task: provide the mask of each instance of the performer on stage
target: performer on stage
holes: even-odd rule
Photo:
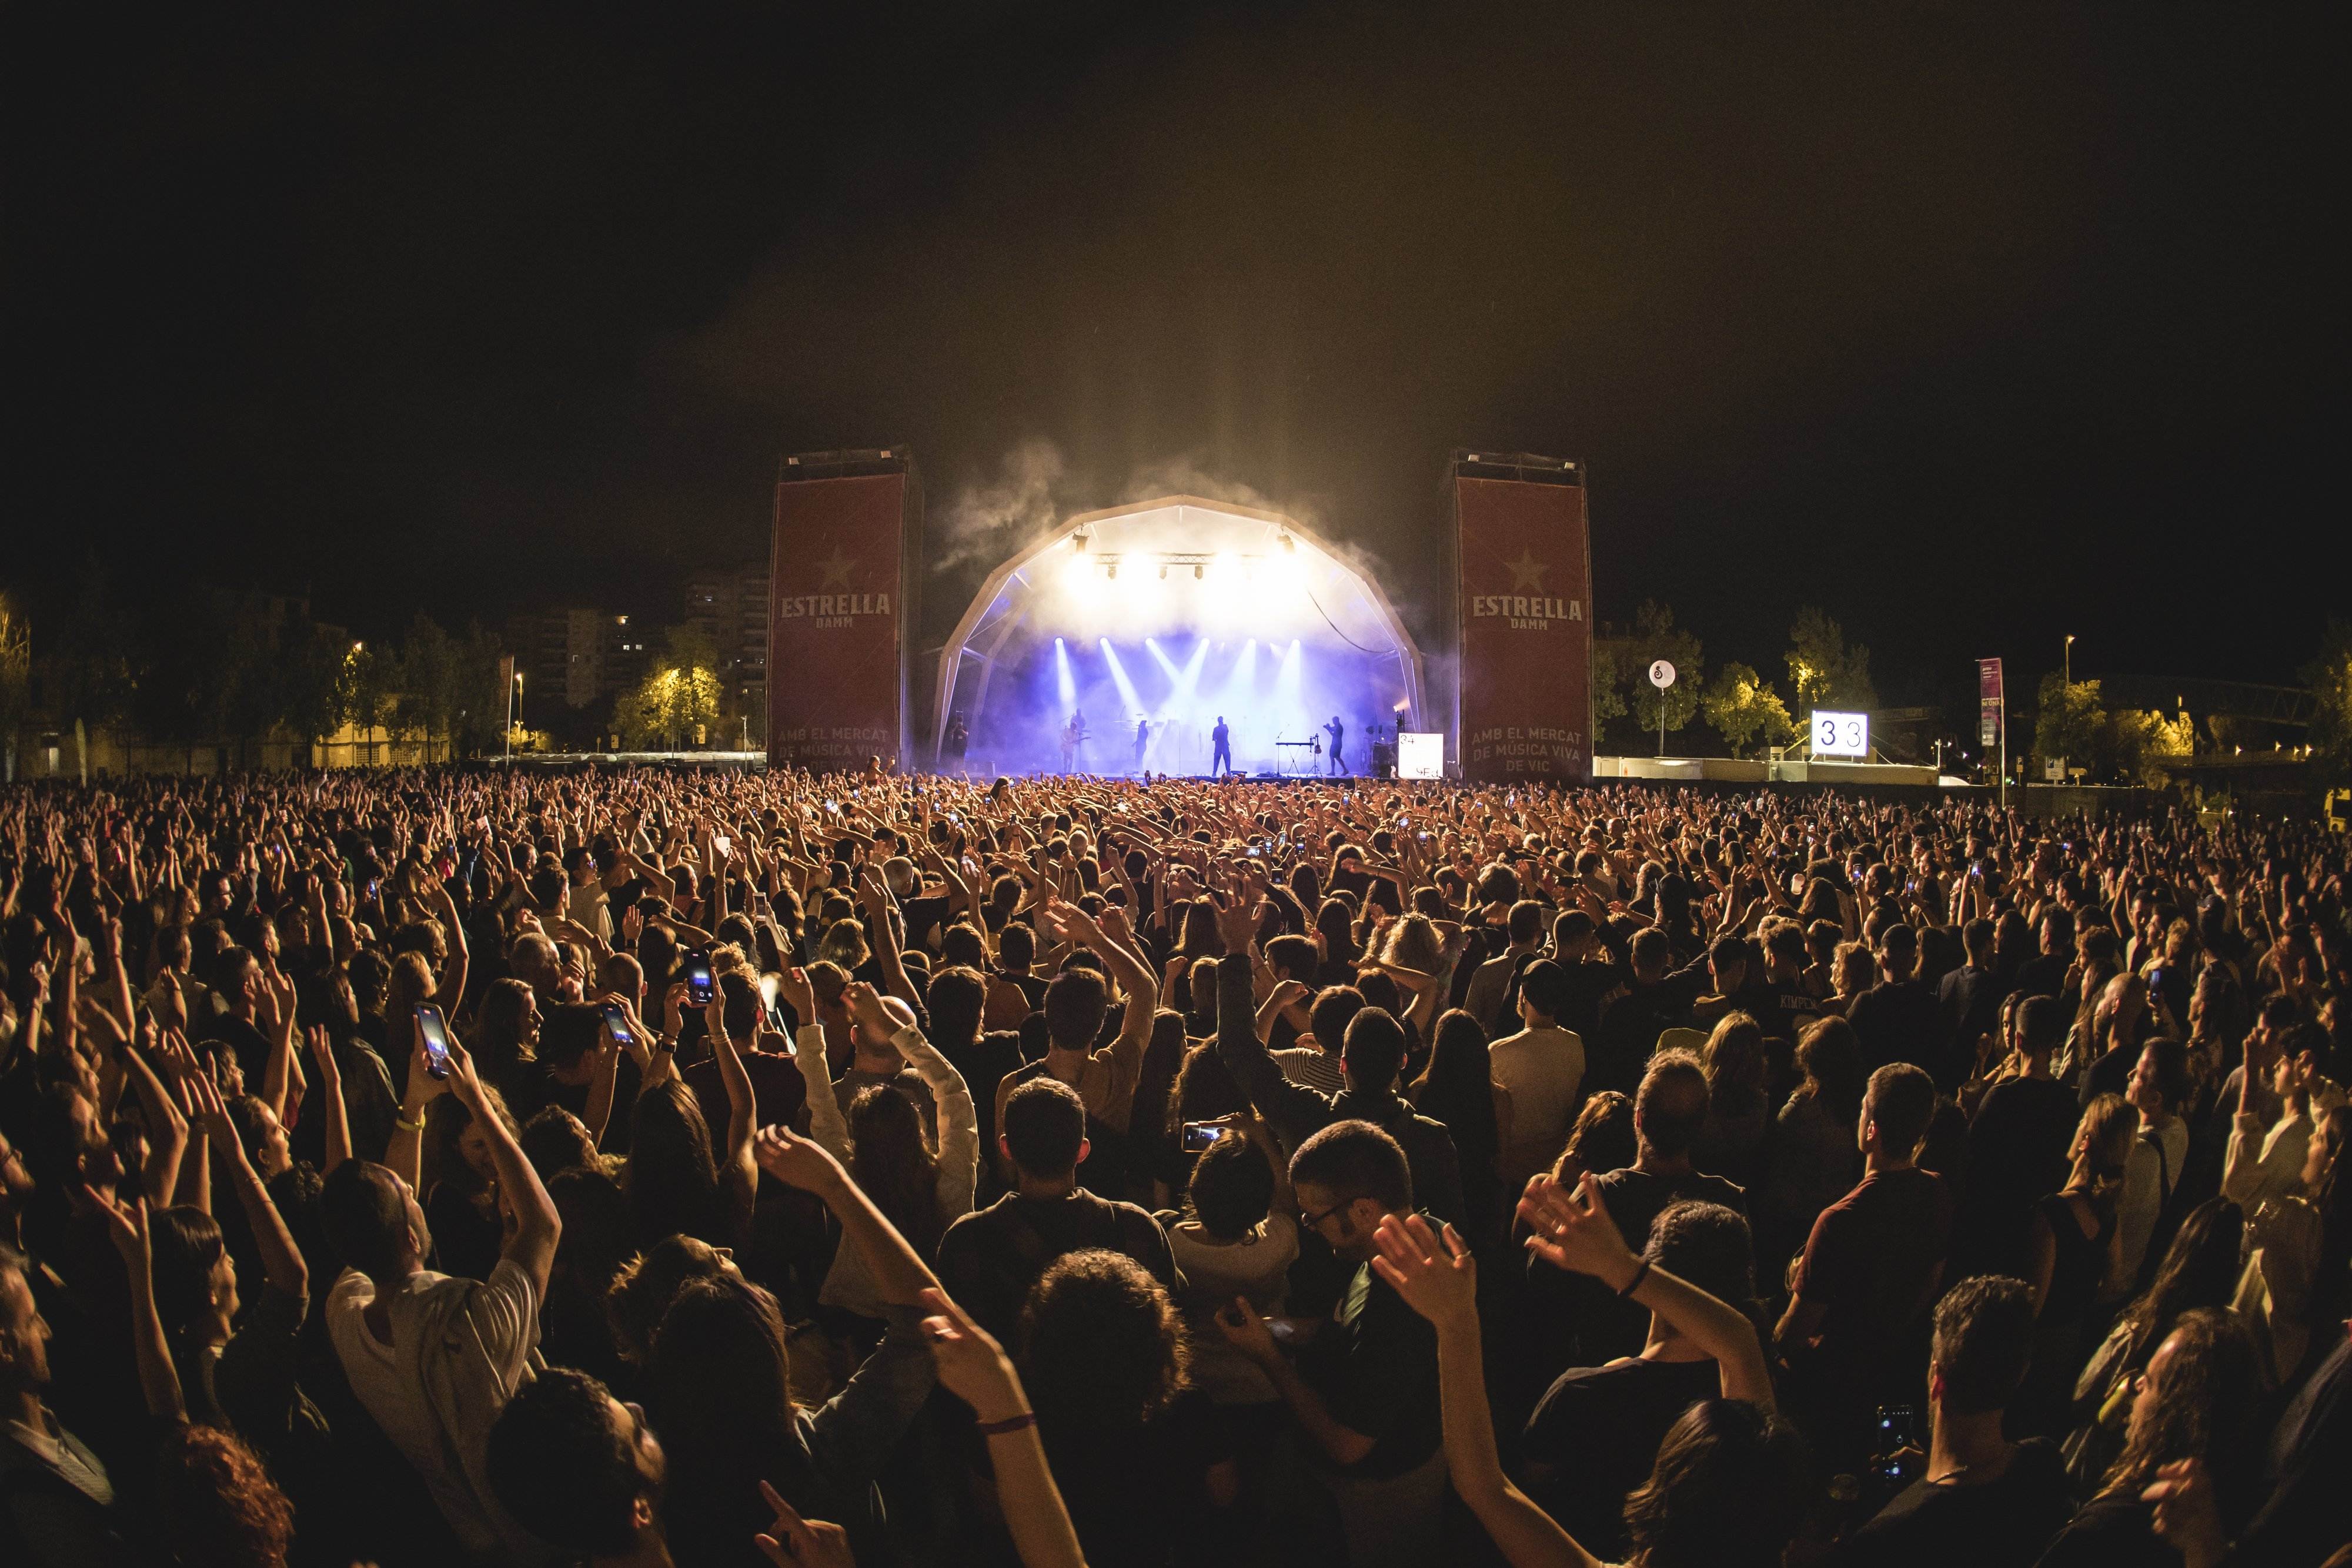
[[[1343,746],[1346,729],[1339,716],[1335,715],[1323,730],[1331,737],[1329,773],[1335,776],[1345,775],[1348,770],[1344,763]]]
[[[1229,774],[1234,771],[1228,727],[1223,716],[1220,715],[1213,730],[1213,750],[1212,778],[1219,777],[1219,768]]]
[[[1074,710],[1063,735],[1064,769],[1066,774],[1077,772],[1087,728],[1082,711]]]
[[[1143,769],[1150,732],[1148,718],[1139,716],[1135,736],[1135,764],[1136,769],[1139,774]]]

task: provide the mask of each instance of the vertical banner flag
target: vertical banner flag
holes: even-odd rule
[[[2003,723],[2003,706],[2002,663],[2000,658],[1979,659],[1980,696],[1979,742],[1988,747],[1993,746],[2001,734]]]
[[[1465,781],[1588,782],[1591,778],[1591,565],[1585,488],[1580,466],[1552,458],[1456,456],[1448,484],[1457,600],[1457,753]]]
[[[908,563],[905,523],[910,480],[902,458],[890,472],[887,454],[829,455],[791,460],[776,490],[769,607],[768,754],[771,763],[818,770],[863,769],[872,758],[906,767],[903,655]]]

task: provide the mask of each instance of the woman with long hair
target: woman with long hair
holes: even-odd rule
[[[2256,1410],[2263,1385],[2257,1351],[2242,1321],[2228,1309],[2200,1307],[2182,1314],[2136,1379],[2124,1445],[2099,1490],[2042,1557],[2042,1568],[2111,1568],[2111,1564],[2176,1562],[2179,1556],[2156,1537],[2153,1505],[2142,1498],[2167,1465],[2201,1460],[2211,1479],[2221,1518],[2230,1528],[2244,1521],[2252,1502],[2251,1483],[2261,1458]]]
[[[895,1083],[870,1084],[860,1092],[844,1117],[821,1051],[805,1052],[802,1058],[810,1113],[810,1136],[843,1163],[926,1262],[932,1260],[946,1228],[973,1208],[981,1155],[976,1105],[964,1078],[921,1032],[903,1002],[879,997],[869,985],[852,983],[843,995],[856,1027],[871,1040],[885,1040],[922,1076],[935,1108],[935,1134],[911,1097]],[[839,1249],[820,1291],[819,1301],[877,1321],[886,1315],[882,1304],[853,1249]],[[785,985],[797,1009],[807,998],[804,983],[788,977]]]
[[[2159,1343],[2184,1314],[2198,1308],[2228,1306],[2237,1288],[2244,1233],[2243,1215],[2236,1204],[2217,1197],[2197,1207],[2183,1219],[2148,1289],[2123,1309],[2105,1339],[2087,1362],[2074,1387],[2074,1406],[2080,1423],[2064,1444],[2068,1471],[2085,1486],[2098,1481],[2122,1449],[2137,1379]]]
[[[2084,1112],[2072,1146],[2070,1176],[2063,1188],[2041,1199],[2030,1225],[2028,1283],[2034,1288],[2038,1309],[2034,1351],[2025,1382],[2011,1408],[2020,1430],[2053,1435],[2064,1426],[2068,1398],[2080,1361],[2080,1342],[2102,1281],[2110,1274],[2116,1245],[2116,1213],[2132,1143],[2137,1134],[2137,1113],[2119,1095],[2096,1097]]]
[[[1693,1144],[1692,1161],[1698,1170],[1731,1179],[1745,1188],[1757,1185],[1764,1167],[1767,1140],[1774,1123],[1766,1090],[1767,1040],[1759,1021],[1744,1011],[1732,1011],[1717,1021],[1703,1050],[1702,1059],[1710,1091],[1707,1116]]]
[[[1843,1018],[1819,1018],[1800,1035],[1795,1060],[1802,1080],[1780,1108],[1759,1209],[1759,1262],[1772,1267],[1802,1245],[1822,1210],[1851,1190],[1861,1176],[1862,1155],[1853,1138],[1867,1079],[1858,1039]]]
[[[1433,1045],[1424,1069],[1407,1092],[1416,1110],[1445,1125],[1455,1146],[1474,1242],[1483,1244],[1499,1235],[1507,1205],[1517,1196],[1506,1192],[1500,1162],[1509,1141],[1514,1112],[1509,1089],[1493,1079],[1486,1033],[1472,1014],[1459,1009],[1448,1010],[1437,1021]]]
[[[499,1260],[505,1235],[495,1166],[486,1132],[467,1107],[456,1094],[442,1094],[428,1104],[423,1163],[424,1207],[440,1271],[486,1281]],[[485,1080],[482,1085],[485,1103],[513,1134],[519,1132],[499,1090]]]

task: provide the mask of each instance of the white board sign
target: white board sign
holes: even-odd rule
[[[1652,685],[1662,691],[1675,685],[1677,673],[1673,664],[1665,659],[1660,659],[1654,662],[1649,670],[1649,678]]]
[[[1444,775],[1444,733],[1399,732],[1398,740],[1398,776],[1406,779],[1441,779]]]
[[[1814,756],[1847,757],[1866,759],[1869,754],[1868,715],[1864,713],[1846,713],[1815,710],[1810,719],[1811,751]]]

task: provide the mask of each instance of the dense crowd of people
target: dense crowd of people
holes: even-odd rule
[[[2352,990],[2345,840],[2306,822],[2191,812],[2038,821],[1979,798],[1887,800],[1832,792],[908,778],[868,772],[431,769],[11,787],[0,813],[0,1563],[255,1564],[1309,1564],[2320,1563],[2352,1538],[2352,1200],[2346,1197]]]

